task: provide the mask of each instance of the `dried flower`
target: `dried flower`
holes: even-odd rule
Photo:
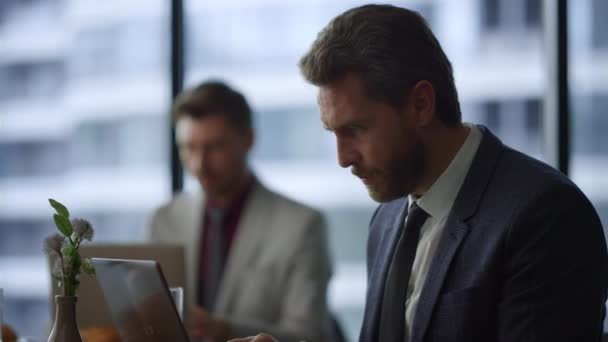
[[[54,233],[54,234],[46,238],[44,242],[43,250],[50,255],[60,255],[62,246],[65,240],[64,236],[58,233]]]
[[[85,219],[78,218],[71,220],[71,223],[73,228],[73,232],[77,238],[82,239],[89,241],[93,240],[94,234],[94,230],[91,223]]]
[[[94,275],[95,271],[93,265],[90,259],[82,259],[79,252],[80,245],[83,240],[91,241],[94,235],[94,231],[90,222],[84,219],[75,219],[70,221],[69,217],[70,213],[64,205],[53,199],[49,199],[50,204],[54,208],[56,212],[52,217],[58,229],[61,234],[56,233],[45,240],[44,249],[50,257],[54,258],[53,263],[52,275],[57,282],[58,287],[63,289],[63,296],[75,296],[80,284],[80,276],[81,272]]]

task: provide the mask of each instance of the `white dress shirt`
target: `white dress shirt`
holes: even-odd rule
[[[423,196],[417,199],[410,195],[409,200],[410,205],[416,202],[420,208],[427,212],[429,216],[421,228],[420,237],[413,264],[406,297],[405,342],[409,341],[410,328],[413,324],[415,313],[427,274],[436,251],[441,235],[449,214],[475,156],[481,141],[482,133],[476,126],[469,124],[464,124],[470,129],[467,138],[447,168]]]

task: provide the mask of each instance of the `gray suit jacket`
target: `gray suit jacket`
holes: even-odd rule
[[[423,288],[411,330],[409,342],[601,342],[608,275],[608,259],[602,226],[594,209],[583,193],[568,179],[553,168],[505,146],[486,128],[480,127],[484,135],[481,144],[448,218]],[[372,220],[368,245],[368,288],[365,315],[360,337],[361,342],[378,341],[381,309],[386,276],[407,211],[407,197],[380,205]]]
[[[264,332],[274,334],[283,341],[327,341],[329,323],[326,294],[331,272],[325,224],[321,214],[317,211],[272,192],[256,181],[253,185],[240,217],[236,234],[227,261],[215,307],[215,312],[229,320],[234,336],[246,336]],[[204,203],[204,195],[182,193],[154,213],[148,232],[150,241],[178,243],[186,247],[186,305],[195,303],[197,288],[201,231]]]

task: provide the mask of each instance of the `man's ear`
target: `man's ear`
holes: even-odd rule
[[[416,83],[411,90],[409,96],[409,101],[418,119],[418,126],[423,127],[428,126],[435,117],[436,99],[436,93],[432,84],[426,80],[421,80]]]

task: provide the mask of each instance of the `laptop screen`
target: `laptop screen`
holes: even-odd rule
[[[167,341],[188,342],[188,337],[171,297],[168,287],[159,265],[156,261],[144,260],[129,260],[92,258],[96,270],[97,278],[111,313],[114,324],[124,342],[155,341]]]

